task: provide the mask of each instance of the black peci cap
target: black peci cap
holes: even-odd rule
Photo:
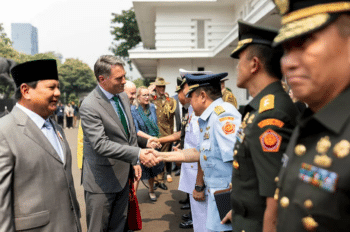
[[[11,69],[11,74],[14,80],[17,87],[18,88],[23,83],[27,83],[36,81],[52,79],[54,80],[58,80],[58,74],[56,60],[52,59],[48,59],[46,60],[39,60],[31,61],[16,65],[15,67]]]

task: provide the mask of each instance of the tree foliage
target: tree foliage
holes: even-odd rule
[[[58,68],[60,84],[61,88],[61,92],[64,92],[69,99],[74,97],[74,95],[78,97],[81,93],[90,92],[96,85],[96,81],[93,72],[89,66],[81,61],[80,60],[71,58],[72,59],[66,59],[66,61]],[[63,101],[65,100],[67,99],[63,99]]]
[[[12,41],[8,38],[6,32],[5,34],[4,29],[2,25],[4,24],[0,23],[0,40],[6,44],[7,45],[12,45]]]
[[[150,80],[149,79],[139,78],[133,81],[133,82],[136,86],[137,88],[141,86],[146,86],[147,88],[150,84]]]
[[[115,43],[113,43],[113,47],[111,49],[113,53],[117,56],[127,60],[131,68],[131,63],[129,59],[128,60],[129,55],[128,51],[134,47],[141,42],[141,39],[134,10],[132,8],[129,10],[123,10],[121,14],[112,13],[113,17],[112,21],[112,29],[111,33],[114,37]]]

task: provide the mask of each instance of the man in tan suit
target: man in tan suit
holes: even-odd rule
[[[17,103],[12,112],[0,119],[0,232],[24,231],[55,232],[81,232],[80,211],[76,196],[71,170],[71,152],[62,129],[49,117],[55,112],[60,95],[56,60],[38,60],[24,63],[12,68],[11,73],[17,86],[16,95]]]

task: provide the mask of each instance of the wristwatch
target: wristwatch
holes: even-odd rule
[[[204,190],[206,186],[205,185],[199,186],[201,185],[195,185],[195,189],[197,192],[201,192],[204,191]]]

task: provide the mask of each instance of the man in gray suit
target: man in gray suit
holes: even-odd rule
[[[76,196],[71,170],[71,152],[62,129],[48,117],[55,112],[60,95],[56,60],[38,60],[24,63],[12,68],[11,73],[17,88],[16,93],[17,103],[11,113],[0,119],[0,232],[24,231],[51,232],[73,231],[80,232],[80,211]]]
[[[85,98],[80,109],[81,117],[81,122],[84,134],[84,146],[83,175],[82,179],[85,195],[88,232],[105,231],[116,231],[120,232],[124,231],[127,216],[129,185],[128,180],[132,171],[133,164],[137,178],[141,178],[141,167],[136,163],[141,162],[148,167],[156,165],[158,162],[149,149],[141,149],[137,146],[149,148],[152,141],[137,136],[134,123],[131,115],[130,104],[127,94],[123,92],[125,83],[125,74],[123,61],[113,56],[106,55],[100,57],[95,64],[94,71],[99,85]]]

